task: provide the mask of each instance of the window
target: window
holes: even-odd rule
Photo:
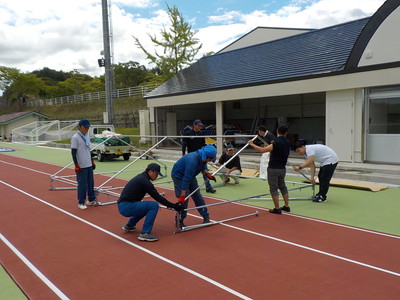
[[[400,134],[400,88],[387,90],[389,89],[371,89],[369,97],[369,134]]]

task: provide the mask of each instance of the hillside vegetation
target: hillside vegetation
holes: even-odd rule
[[[106,100],[94,100],[92,101],[78,102],[63,104],[40,106],[42,107],[25,107],[21,108],[18,106],[4,106],[0,107],[0,114],[8,114],[23,111],[35,111],[56,120],[62,120],[87,118],[88,116],[95,115],[102,115],[106,110]],[[144,100],[142,96],[137,96],[133,97],[114,99],[114,113],[132,111],[140,109],[147,109],[146,100]]]

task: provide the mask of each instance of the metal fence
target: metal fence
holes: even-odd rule
[[[106,91],[96,92],[76,95],[66,96],[54,98],[46,99],[28,100],[26,103],[27,106],[31,106],[35,107],[49,105],[61,104],[88,101],[106,99],[106,94]],[[122,98],[134,96],[139,95],[143,95],[149,92],[158,86],[157,84],[151,84],[153,85],[148,85],[132,87],[114,90],[113,93],[113,98]]]

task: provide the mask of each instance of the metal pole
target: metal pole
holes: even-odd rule
[[[262,194],[253,196],[244,197],[232,200],[225,201],[213,203],[195,207],[185,209],[185,211],[191,211],[189,210],[199,209],[207,207],[215,206],[230,203],[245,200],[254,198],[258,198],[264,196],[270,195],[270,193],[266,193]]]
[[[226,165],[232,160],[249,145],[247,144],[246,144],[238,151],[227,161],[222,165],[215,171],[211,174],[214,176],[216,174]],[[204,185],[205,185],[206,181],[205,181],[193,191],[186,197],[185,198],[185,202],[190,197],[198,190]],[[253,142],[257,137],[257,135],[253,137],[252,140]]]
[[[102,9],[103,31],[104,58],[105,60],[105,79],[106,101],[106,107],[108,119],[108,124],[113,124],[114,120],[113,99],[113,68],[111,58],[110,35],[109,14],[108,9],[108,5],[107,0],[102,0]]]
[[[230,218],[218,221],[214,221],[207,223],[193,225],[182,227],[181,229],[174,231],[174,233],[178,233],[191,230],[205,227],[213,225],[220,224],[230,221],[239,219],[251,216],[258,216],[260,212],[256,211],[253,213]]]
[[[101,185],[95,190],[100,190],[103,186],[114,178],[116,177],[130,166],[138,160],[145,155],[154,148],[156,147],[166,139],[168,137],[164,137],[163,139],[158,142],[158,143],[154,145],[142,154],[137,158],[122,169],[107,180]]]

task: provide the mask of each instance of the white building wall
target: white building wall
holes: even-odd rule
[[[4,125],[4,134],[6,134],[8,138],[9,137],[13,130],[16,128],[32,123],[38,121],[40,121],[40,117],[38,115],[32,114],[28,116],[26,116],[21,118]]]
[[[398,31],[400,27],[400,7],[394,11],[387,18],[381,25],[377,30],[369,42],[365,50],[359,63],[359,66],[365,66],[398,61],[400,60],[400,40]]]

